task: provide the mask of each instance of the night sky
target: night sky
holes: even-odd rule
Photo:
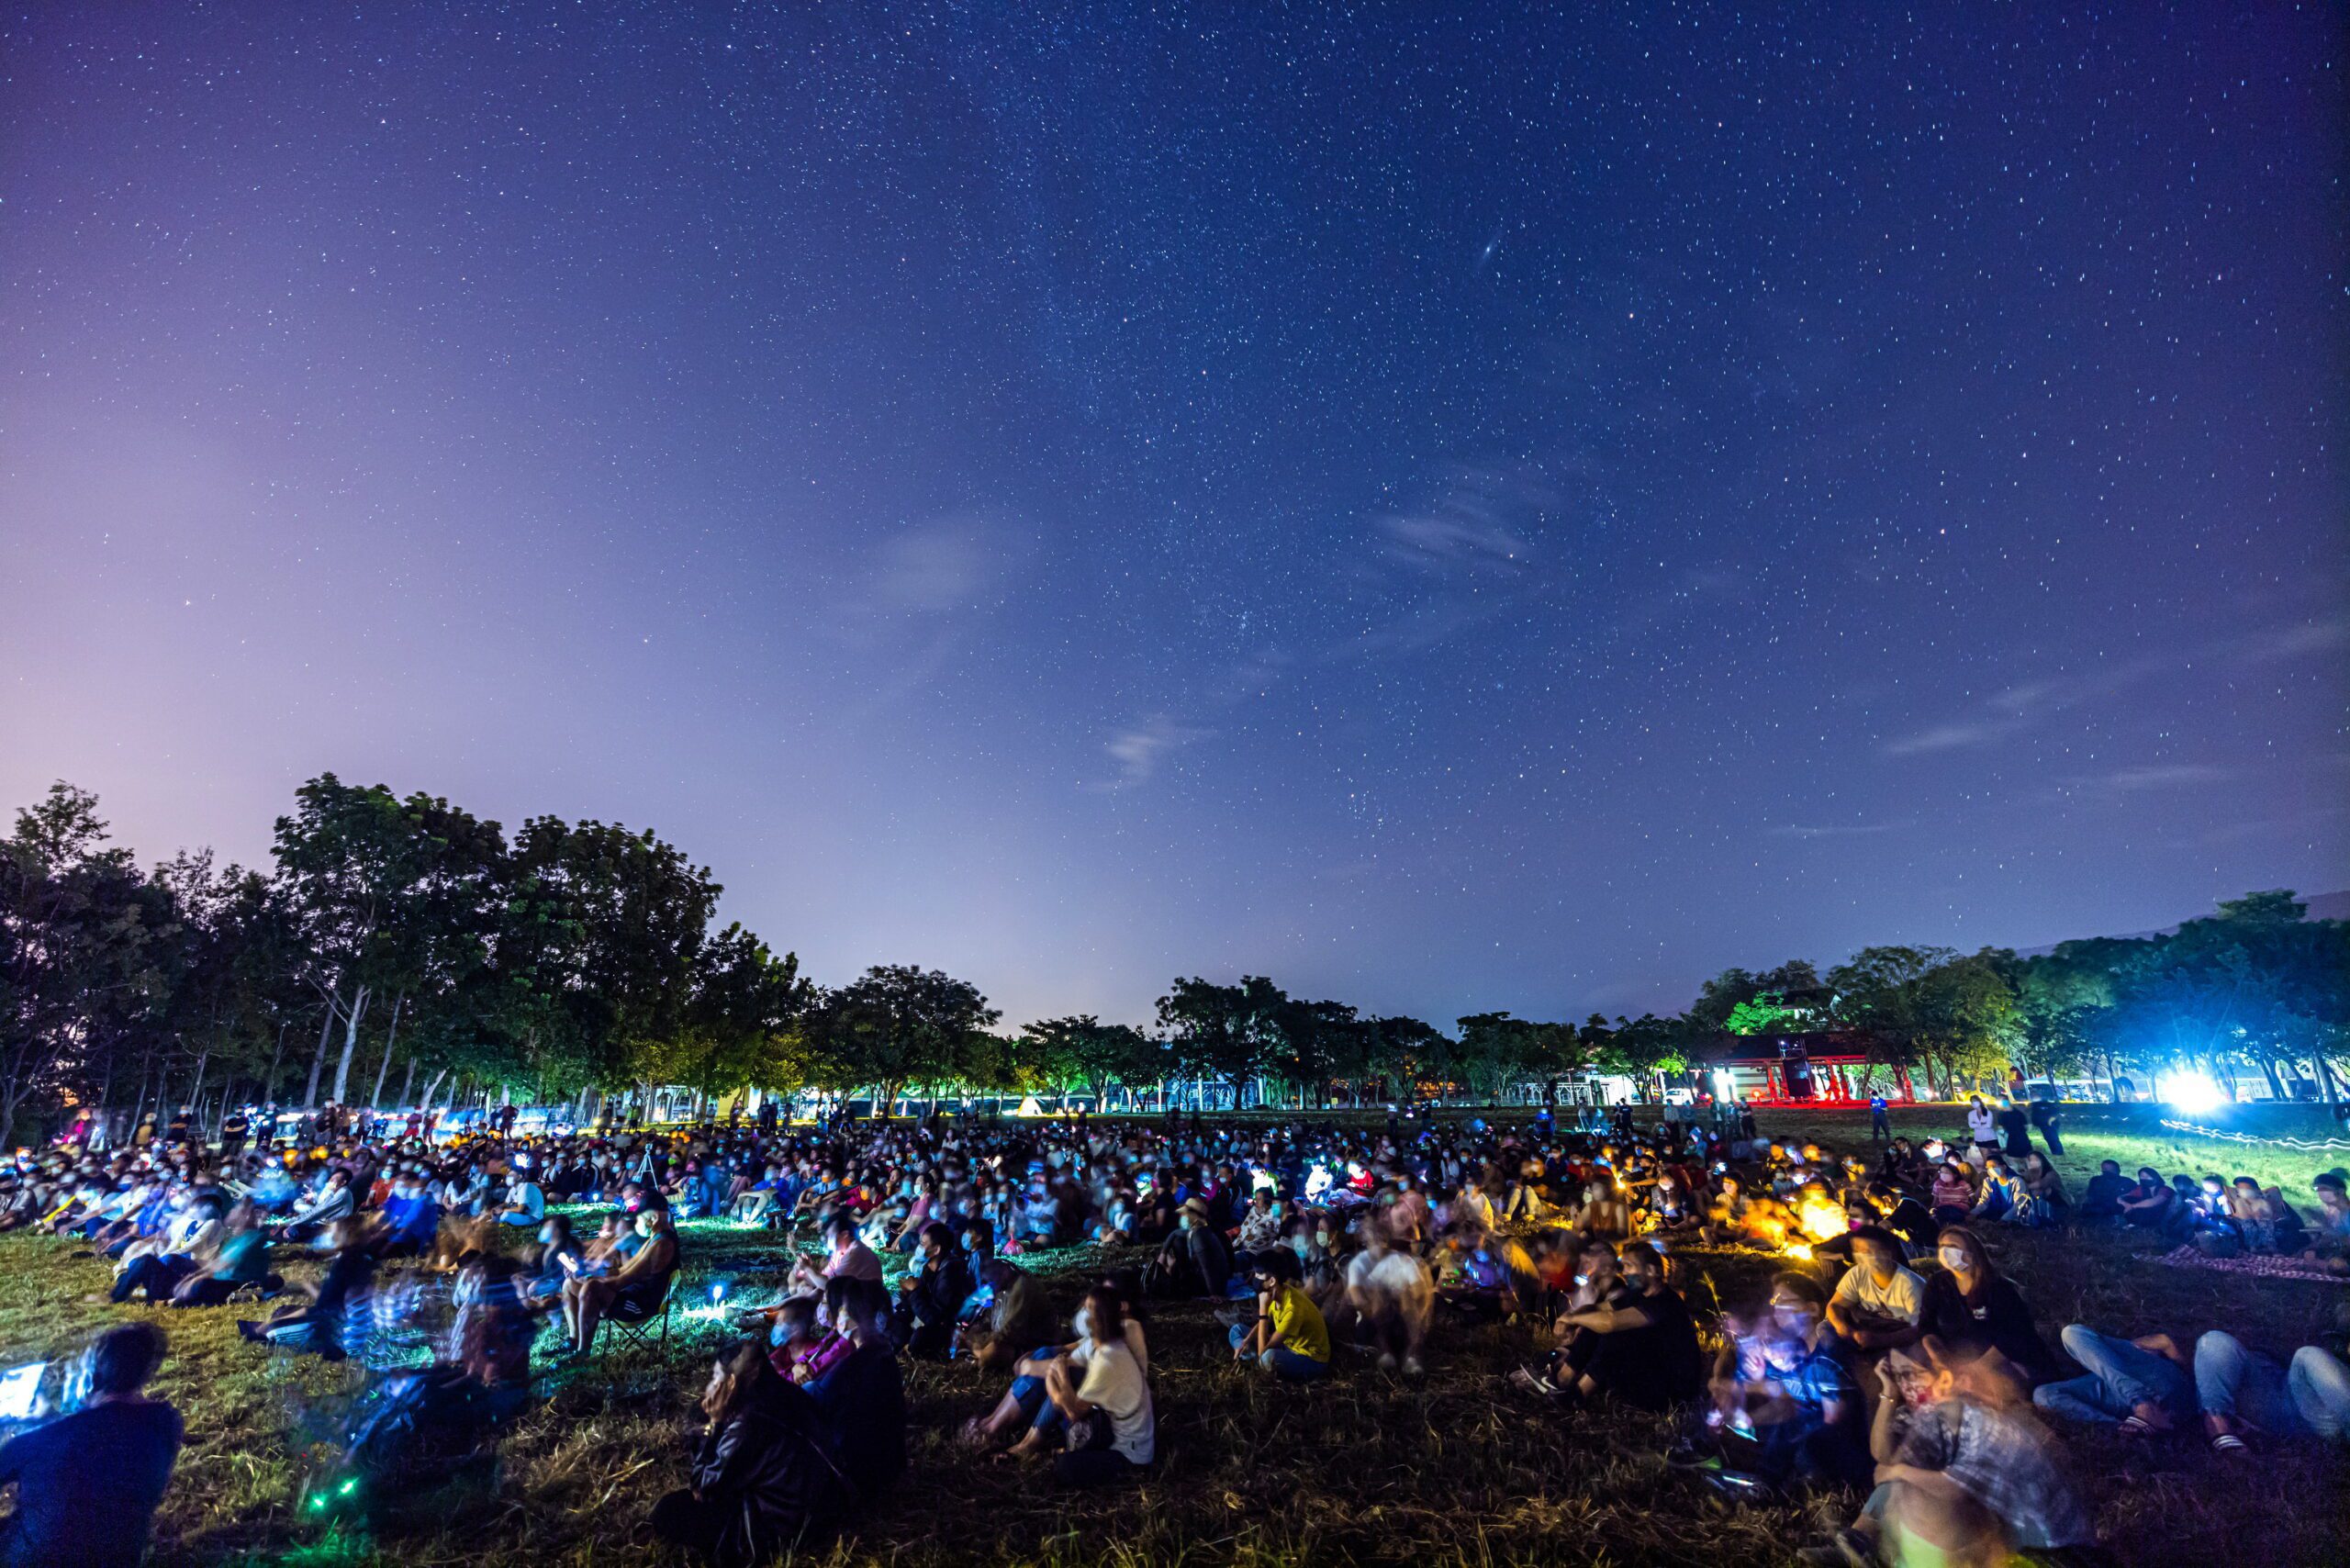
[[[1929,6],[1513,8],[961,6],[18,6],[0,26],[0,805],[73,779],[149,858],[194,843],[255,861],[298,781],[321,771],[441,794],[510,825],[537,812],[650,825],[714,868],[735,916],[834,983],[877,961],[935,964],[979,983],[1013,1021],[1080,1009],[1139,1022],[1171,975],[1266,973],[1295,991],[1427,1017],[1678,1008],[1707,973],[1886,941],[2020,945],[2164,924],[2255,886],[2350,886],[2344,32],[2337,5]]]

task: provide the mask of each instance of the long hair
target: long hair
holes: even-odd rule
[[[746,1339],[727,1351],[718,1362],[719,1373],[702,1397],[699,1406],[714,1426],[725,1423],[765,1378],[776,1376],[764,1348],[755,1339]]]

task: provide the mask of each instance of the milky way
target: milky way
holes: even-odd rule
[[[251,861],[298,780],[320,771],[443,794],[509,823],[541,811],[653,826],[714,868],[734,915],[833,981],[880,961],[934,963],[979,982],[1014,1020],[1080,1008],[1136,1019],[1174,973],[1268,973],[1293,990],[1445,1021],[1476,1007],[1553,1016],[1679,1005],[1703,974],[1885,941],[2025,945],[2162,924],[2254,887],[2346,885],[2344,43],[2338,6],[1631,7],[1451,16],[1415,7],[540,6],[30,6],[0,34],[0,802],[73,778],[146,856],[200,841]]]

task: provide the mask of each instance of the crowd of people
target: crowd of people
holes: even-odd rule
[[[2350,1373],[2338,1339],[2272,1358],[2216,1327],[2067,1324],[2050,1337],[1986,1242],[2006,1226],[2146,1228],[2206,1252],[2288,1255],[2322,1272],[2350,1271],[2350,1208],[2341,1170],[2319,1175],[2311,1215],[2252,1179],[2123,1177],[2111,1161],[2076,1195],[2037,1147],[2027,1117],[1968,1114],[1965,1137],[1913,1141],[1880,1125],[1863,1151],[1771,1141],[1735,1114],[1636,1127],[1628,1112],[1570,1127],[1546,1112],[1509,1126],[1391,1115],[1375,1123],[920,1119],[789,1127],[757,1119],[681,1129],[588,1128],[520,1138],[496,1126],[444,1146],[424,1126],[313,1124],[319,1145],[157,1137],[109,1153],[62,1146],[0,1170],[0,1228],[40,1228],[115,1260],[113,1300],[190,1308],[258,1304],[243,1332],[277,1353],[402,1362],[400,1389],[447,1432],[487,1433],[528,1406],[541,1342],[561,1361],[594,1356],[607,1325],[642,1330],[675,1308],[683,1224],[778,1232],[798,1260],[769,1278],[735,1278],[730,1338],[711,1365],[686,1486],[660,1500],[650,1528],[715,1562],[744,1564],[845,1528],[890,1493],[908,1464],[904,1361],[968,1358],[1002,1390],[956,1434],[971,1462],[1036,1463],[1061,1486],[1117,1485],[1159,1460],[1148,1323],[1169,1302],[1209,1303],[1234,1363],[1302,1390],[1344,1369],[1420,1377],[1432,1342],[1488,1324],[1516,1325],[1542,1351],[1506,1374],[1516,1396],[1547,1405],[1653,1412],[1673,1439],[1671,1458],[1733,1497],[1846,1486],[1867,1500],[1812,1554],[1823,1562],[1995,1562],[1997,1551],[2088,1556],[2095,1536],[2046,1421],[2088,1424],[2143,1440],[2195,1432],[2223,1456],[2248,1442],[2350,1437]],[[1785,1265],[1752,1300],[1691,1303],[1687,1253],[1718,1248],[1763,1249]],[[418,1357],[375,1354],[417,1317],[420,1281],[440,1277],[452,1312]],[[1055,1309],[1045,1274],[1086,1282],[1068,1316]]]

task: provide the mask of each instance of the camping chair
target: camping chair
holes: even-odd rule
[[[681,1269],[674,1266],[662,1280],[657,1305],[650,1308],[632,1307],[627,1300],[614,1301],[598,1324],[597,1338],[601,1342],[604,1327],[613,1327],[622,1338],[646,1349],[655,1349],[656,1324],[658,1348],[666,1353],[670,1320],[673,1312]]]

